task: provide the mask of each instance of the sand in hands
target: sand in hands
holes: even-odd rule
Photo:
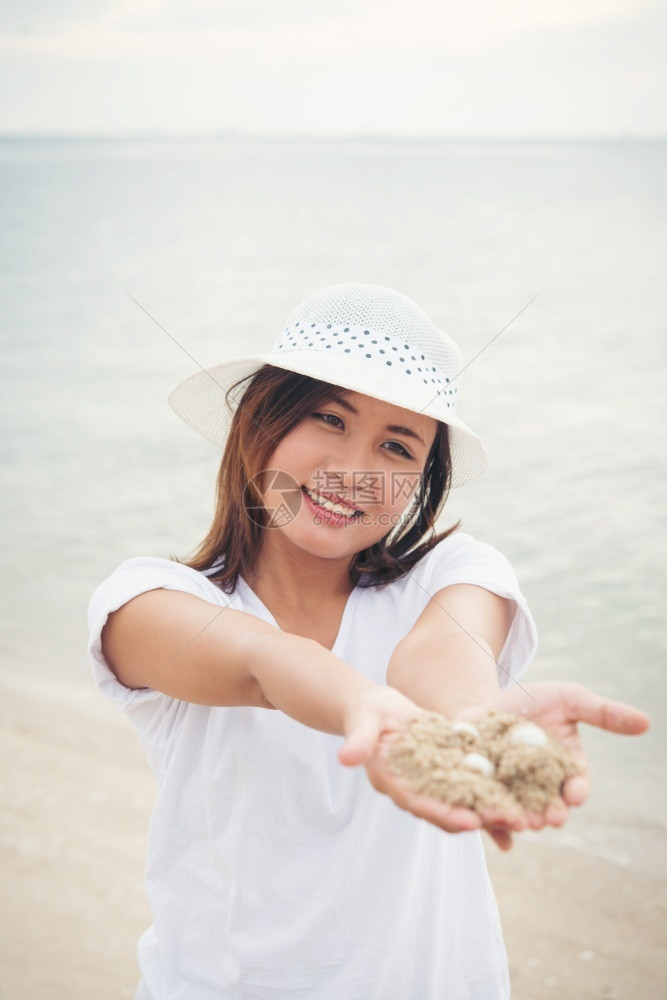
[[[425,712],[412,722],[387,751],[387,763],[391,770],[405,779],[415,791],[454,806],[463,806],[478,812],[489,809],[515,814],[518,808],[524,811],[542,813],[550,803],[558,798],[564,781],[571,776],[583,773],[582,767],[569,752],[538,726],[514,715],[495,713],[470,721],[451,722],[438,713]]]

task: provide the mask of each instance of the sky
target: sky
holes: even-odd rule
[[[103,135],[123,133],[246,132],[446,138],[654,137],[667,135],[667,4],[662,0],[179,0],[5,0],[0,9],[0,133]]]

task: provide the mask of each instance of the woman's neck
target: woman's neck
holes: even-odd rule
[[[346,600],[353,589],[349,576],[349,560],[328,560],[308,555],[302,551],[269,551],[264,547],[252,571],[244,572],[243,577],[260,599],[269,609],[280,608],[287,614],[294,612],[317,614]]]

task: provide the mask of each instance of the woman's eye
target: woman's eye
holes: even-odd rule
[[[404,456],[408,458],[412,458],[411,454],[406,450],[404,446],[397,442],[386,442],[390,450],[398,449],[394,453]]]
[[[337,415],[322,413],[314,413],[313,416],[318,419],[322,420],[323,422],[328,423],[331,421],[338,421],[339,425],[343,423]],[[336,424],[332,424],[332,426],[337,426]]]
[[[328,413],[321,413],[317,412],[312,414],[313,417],[333,427],[343,427],[343,421],[336,415]],[[398,442],[390,441],[382,445],[393,453],[405,458],[412,459],[413,457],[403,445]]]

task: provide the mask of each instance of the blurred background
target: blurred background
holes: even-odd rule
[[[5,2],[0,17],[0,250],[2,301],[2,555],[4,578],[1,678],[6,685],[59,694],[90,690],[85,615],[93,588],[126,557],[187,555],[208,529],[219,454],[172,415],[164,400],[172,385],[199,366],[270,347],[294,304],[322,285],[355,280],[392,286],[416,299],[472,360],[461,381],[461,414],[485,439],[492,465],[483,480],[453,495],[444,519],[497,546],[513,561],[538,624],[542,643],[531,677],[574,679],[651,711],[653,730],[637,742],[588,731],[596,791],[590,805],[550,839],[638,870],[658,873],[664,841],[665,655],[665,268],[666,254],[665,6],[643,0],[471,0],[464,8],[447,0],[283,2],[23,2]]]

